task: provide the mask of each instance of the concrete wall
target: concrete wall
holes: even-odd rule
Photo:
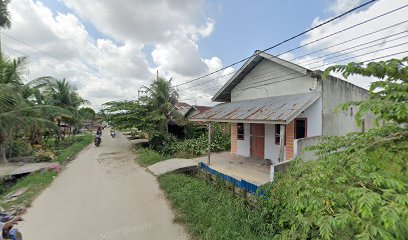
[[[337,107],[342,104],[349,101],[360,101],[368,98],[368,91],[343,80],[333,77],[328,77],[328,79],[322,81],[322,106],[323,112],[322,135],[333,136],[340,135],[344,135],[350,132],[361,132],[362,128],[357,125],[355,121],[355,114],[358,110],[353,107],[353,110],[343,111],[339,108],[336,112]],[[374,127],[374,117],[370,116],[365,119],[365,130]]]
[[[294,157],[296,157],[300,158],[304,161],[314,160],[317,158],[316,154],[312,151],[305,151],[303,150],[307,147],[314,146],[320,143],[321,139],[321,137],[319,136],[314,136],[316,137],[311,137],[300,139],[296,139],[294,142],[294,149],[295,153]]]
[[[307,118],[307,137],[318,136],[322,135],[322,98],[320,98],[299,115],[295,118]]]
[[[279,144],[275,144],[275,125],[273,124],[265,124],[265,151],[264,153],[265,159],[269,159],[272,160],[272,163],[278,163],[279,151]]]
[[[250,124],[246,123],[244,125],[244,140],[241,140],[237,139],[237,155],[248,157],[250,156]]]
[[[276,96],[293,94],[305,92],[309,92],[311,88],[315,88],[317,85],[316,79],[304,75],[291,69],[268,60],[264,59],[231,91],[231,101],[235,101]],[[258,87],[245,90],[248,86],[257,86],[259,85],[263,85]]]

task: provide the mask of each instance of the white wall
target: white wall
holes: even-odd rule
[[[237,155],[248,157],[250,156],[250,124],[246,123],[244,125],[244,140],[238,140],[237,138]]]
[[[273,124],[265,124],[265,151],[264,153],[265,159],[271,159],[273,163],[277,163],[278,162],[279,152],[279,144],[275,144],[275,125]]]
[[[235,101],[276,96],[294,94],[298,93],[309,92],[311,88],[315,88],[317,85],[316,79],[311,78],[284,66],[275,63],[266,59],[264,59],[231,91],[231,101]],[[264,85],[255,88],[245,89],[250,86],[257,86],[259,85]],[[295,79],[289,79],[295,77]]]
[[[322,98],[320,98],[299,115],[295,118],[307,118],[307,137],[320,136],[322,135]]]

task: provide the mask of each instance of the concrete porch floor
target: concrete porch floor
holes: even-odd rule
[[[229,175],[238,179],[244,179],[244,180],[258,185],[262,185],[270,181],[270,167],[265,165],[261,165],[263,160],[259,160],[248,157],[237,156],[233,155],[229,152],[223,152],[219,153],[211,153],[211,162],[209,166],[210,167],[219,172]],[[207,156],[202,156],[204,157],[194,158],[193,160],[207,164],[208,158]]]

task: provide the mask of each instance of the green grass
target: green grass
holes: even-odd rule
[[[153,150],[148,148],[140,148],[136,151],[138,152],[137,162],[142,166],[147,166],[152,165],[156,163],[167,159],[167,158],[156,151]]]
[[[51,184],[56,175],[56,173],[49,171],[45,172],[39,172],[31,174],[21,179],[13,186],[4,193],[0,195],[0,207],[7,209],[14,206],[24,207],[28,207],[31,203],[34,198],[44,189]],[[53,160],[63,164],[74,157],[83,149],[93,141],[93,136],[91,135],[78,136],[74,144],[59,152],[59,154],[55,160]],[[9,202],[4,202],[3,197],[9,193],[13,192],[25,187],[29,188],[25,193],[18,197],[15,201]]]
[[[65,163],[66,161],[71,159],[72,158],[79,152],[88,145],[93,142],[93,135],[88,134],[81,136],[77,137],[74,144],[71,145],[65,149],[61,150],[57,157],[54,161],[58,162],[61,164]]]
[[[198,239],[271,239],[273,234],[261,228],[263,227],[261,215],[259,208],[247,204],[245,200],[234,195],[233,193],[222,187],[217,187],[197,178],[182,174],[167,174],[159,177],[159,182],[161,187],[165,192],[172,205],[177,211],[176,221],[185,225],[190,233],[194,237]]]

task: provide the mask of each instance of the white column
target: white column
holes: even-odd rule
[[[284,161],[284,151],[285,137],[286,133],[285,135],[285,126],[286,125],[282,124],[280,126],[280,139],[279,152],[279,156],[278,161],[280,162]]]

